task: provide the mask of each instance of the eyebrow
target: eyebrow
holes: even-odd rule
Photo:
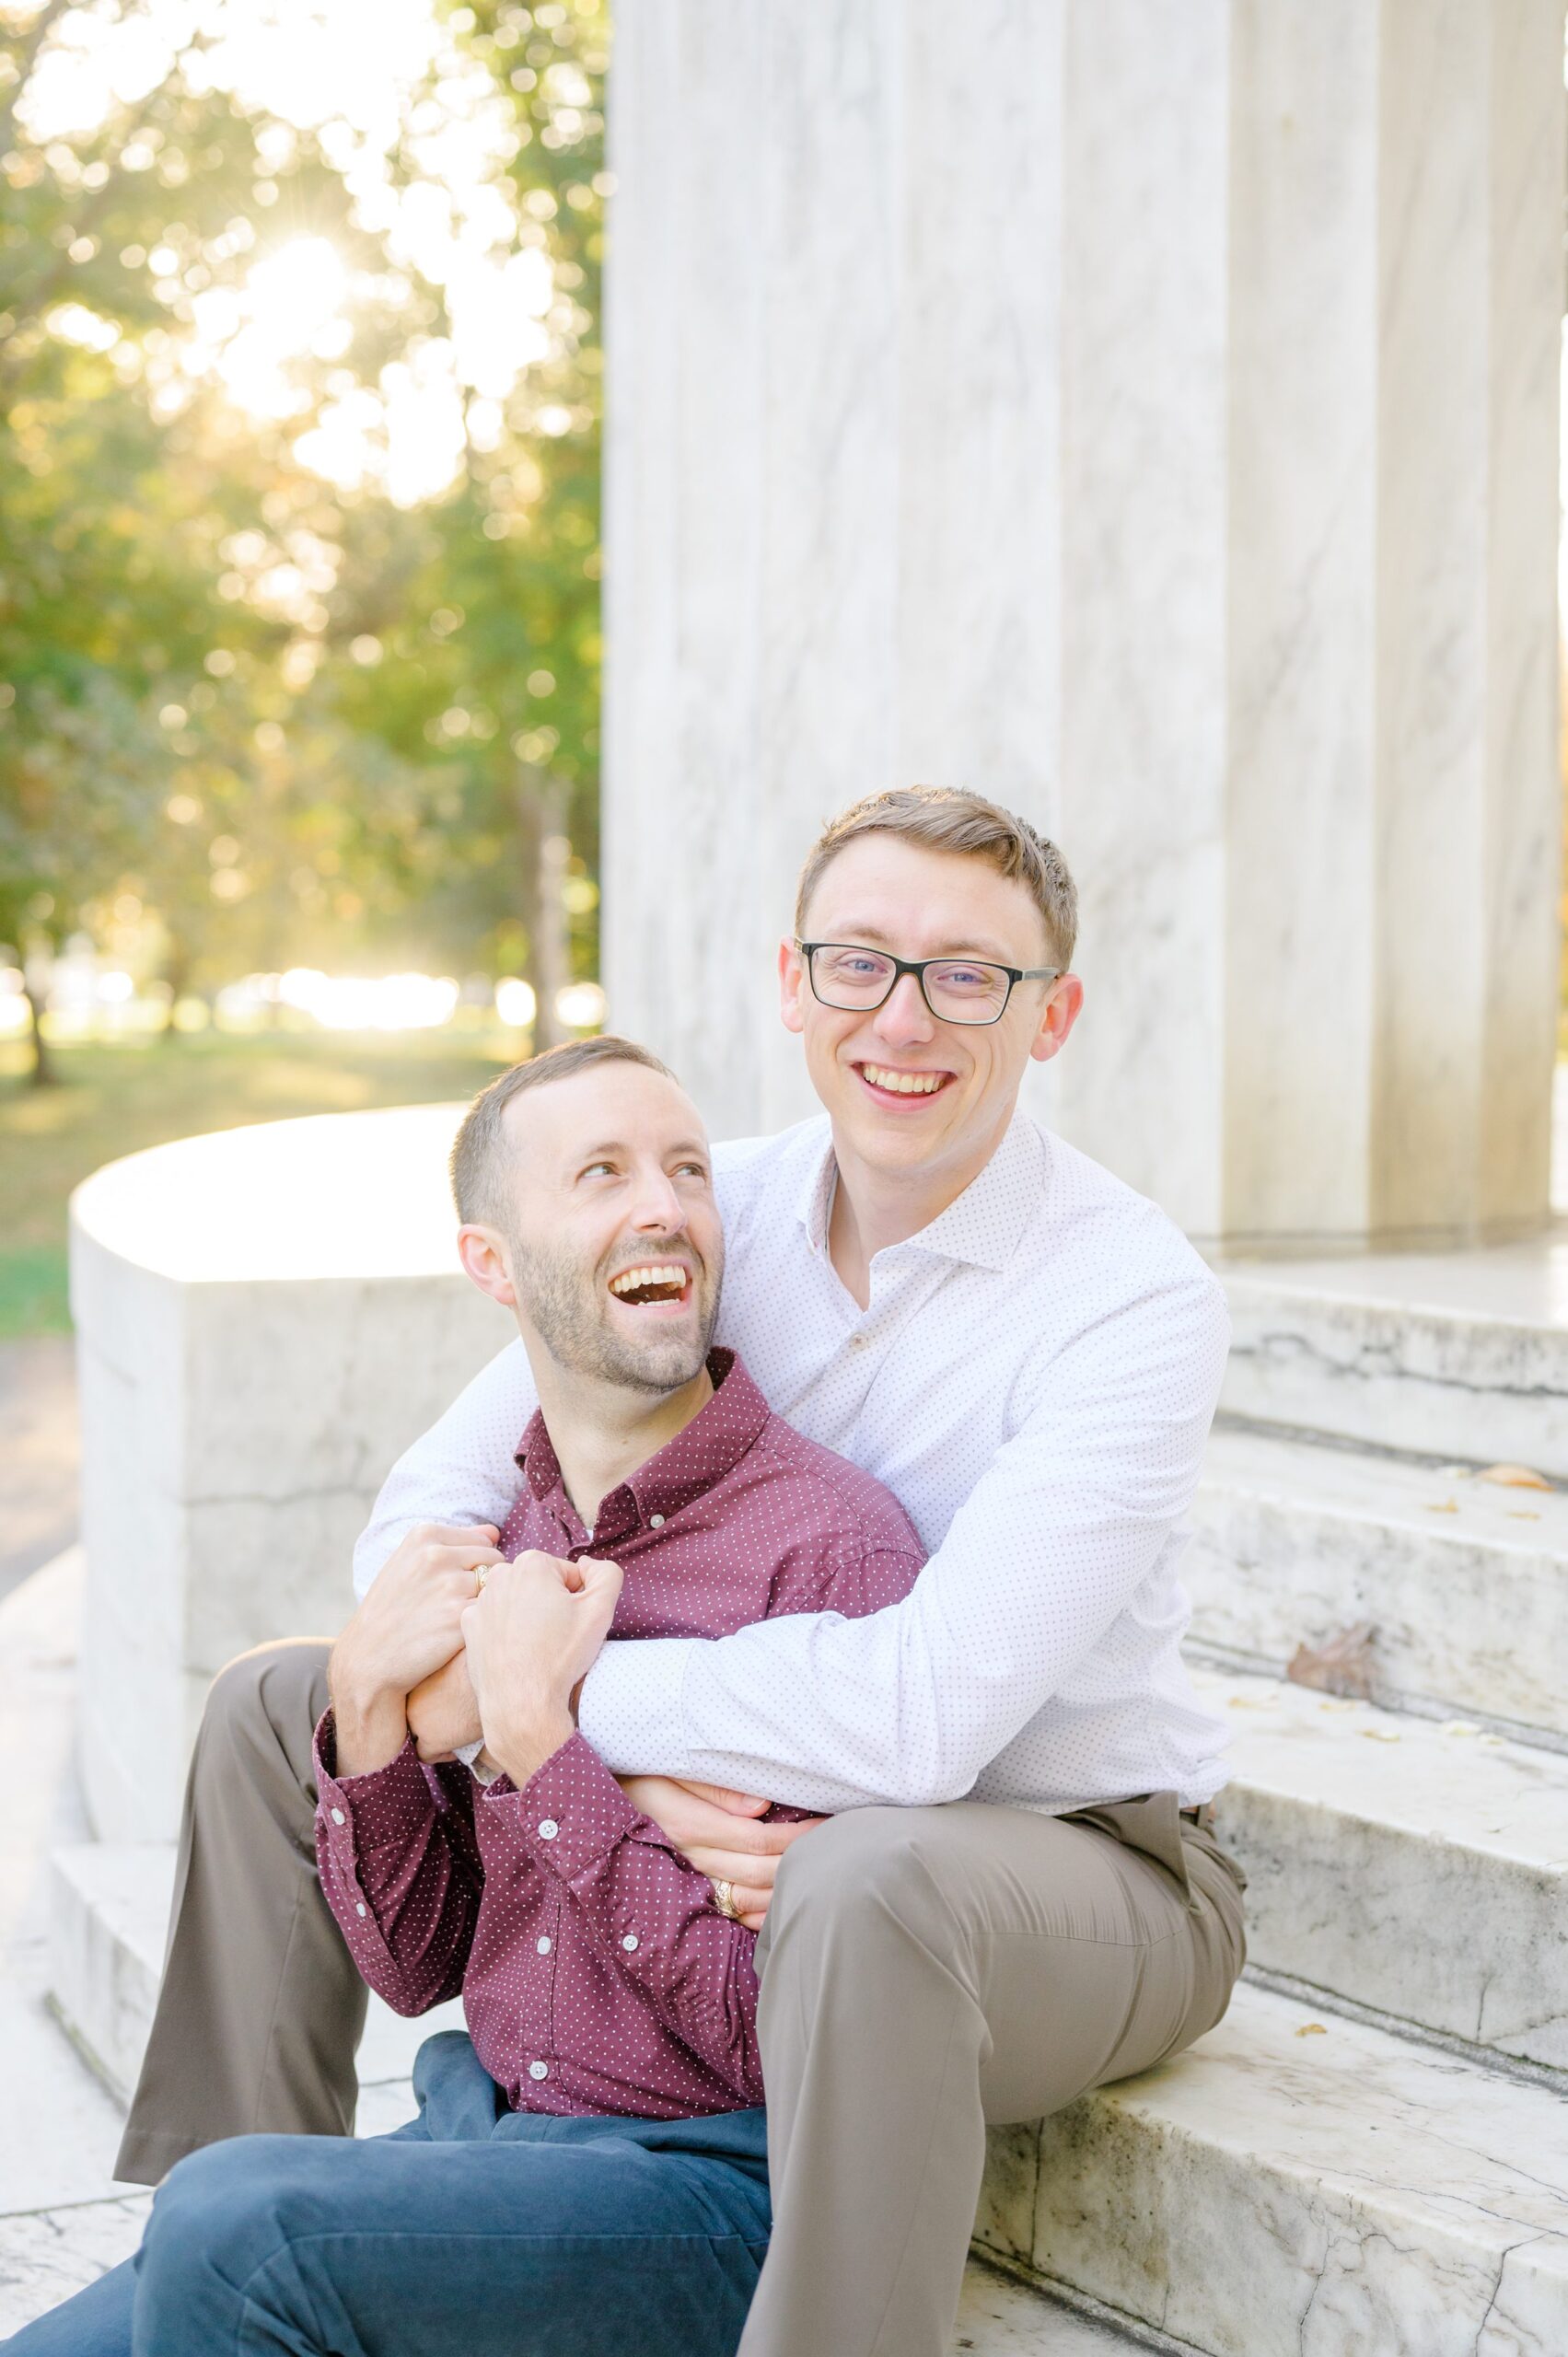
[[[570,1158],[580,1166],[610,1155],[625,1155],[633,1150],[625,1140],[612,1139],[579,1150]],[[709,1147],[698,1140],[683,1140],[673,1144],[666,1150],[672,1155],[698,1155],[704,1160],[709,1159]]]
[[[1008,966],[1016,962],[1005,949],[971,940],[949,943],[926,953],[926,959],[969,956]],[[835,940],[843,939],[849,946],[859,939],[868,946],[884,947],[892,953],[893,945],[889,936],[873,925],[850,925],[844,935],[829,936]]]

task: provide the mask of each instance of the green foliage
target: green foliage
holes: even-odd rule
[[[449,105],[453,50],[508,127],[496,167],[522,251],[537,250],[552,273],[542,353],[502,397],[467,389],[465,447],[447,490],[400,506],[378,482],[334,488],[307,463],[300,443],[349,393],[374,394],[385,366],[452,330],[446,287],[423,277],[350,200],[342,141],[253,111],[216,85],[205,33],[173,52],[156,87],[80,135],[31,137],[29,93],[73,20],[59,0],[31,17],[0,15],[0,942],[109,929],[115,905],[155,911],[171,982],[210,986],[250,968],[366,958],[534,972],[543,985],[594,970],[598,701],[598,304],[603,228],[602,102],[606,25],[596,0],[489,1],[448,14],[448,52],[413,98],[390,163],[394,192],[430,177],[419,130]],[[301,237],[328,238],[359,277],[348,346],[296,357],[293,406],[280,417],[245,415],[210,372],[184,373],[213,291],[243,288],[260,255]]]

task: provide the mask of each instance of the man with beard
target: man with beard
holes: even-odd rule
[[[1035,2119],[1182,2051],[1222,2016],[1245,1953],[1240,1874],[1213,1839],[1209,1805],[1225,1782],[1225,1729],[1194,1691],[1179,1653],[1188,1613],[1179,1564],[1228,1341],[1223,1289],[1166,1215],[1020,1109],[1025,1073],[1066,1049],[1081,1009],[1075,887],[1060,851],[1018,816],[970,791],[914,787],[873,794],[829,824],[807,857],[778,960],[782,1022],[799,1039],[821,1117],[717,1149],[729,1268],[719,1330],[789,1422],[886,1482],[910,1515],[930,1558],[908,1596],[873,1614],[794,1613],[732,1632],[606,1645],[577,1698],[581,1730],[672,1844],[757,1923],[773,2228],[741,2357],[947,2357],[981,2185],[987,2124]],[[319,1657],[278,1647],[230,1666],[214,1685],[194,1759],[164,1988],[116,2174],[151,2182],[194,2147],[246,2127],[348,2131],[360,1985],[315,1876],[309,1736]],[[536,1401],[527,1354],[510,1345],[392,1469],[354,1558],[360,1595],[414,1525],[451,1525],[447,1540],[488,1543],[513,1500],[517,1435]],[[410,1718],[428,1756],[476,1739],[478,1713],[460,1656],[410,1697]],[[717,935],[687,964],[721,997],[727,971]],[[830,1813],[815,1831],[764,1820],[768,1799]]]
[[[726,2357],[735,2348],[766,2248],[770,2223],[753,1945],[728,1885],[698,1872],[629,1799],[574,1724],[573,1693],[609,1637],[723,1635],[774,1613],[873,1611],[908,1593],[923,1557],[911,1525],[881,1484],[774,1417],[732,1351],[713,1348],[724,1244],[701,1120],[666,1067],[630,1041],[603,1038],[558,1050],[501,1076],[470,1108],[452,1155],[462,1261],[475,1284],[515,1312],[540,1400],[516,1451],[523,1483],[504,1526],[412,1533],[394,1551],[330,1654],[329,1703],[315,1731],[316,1847],[321,1887],[362,1975],[399,2013],[416,2015],[462,1990],[469,2030],[430,2039],[416,2065],[419,2119],[392,2136],[361,2142],[261,2133],[213,2144],[179,2164],[157,2195],[141,2254],[12,2341],[30,2357],[187,2357],[239,2343],[303,2351],[415,2348],[425,2357],[583,2357],[614,2346],[670,2357]],[[482,1736],[473,1761],[422,1762],[410,1730],[410,1696],[460,1654]]]

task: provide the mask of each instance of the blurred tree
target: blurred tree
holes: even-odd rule
[[[0,468],[14,491],[0,512],[0,937],[53,945],[134,887],[160,922],[170,992],[332,948],[528,971],[550,1037],[557,989],[595,964],[598,660],[598,499],[604,20],[596,0],[454,8],[389,160],[394,199],[440,192],[432,138],[485,107],[504,230],[525,268],[534,343],[521,376],[461,384],[461,446],[446,485],[401,488],[384,470],[350,482],[322,456],[351,402],[383,417],[391,377],[459,348],[449,287],[412,268],[395,217],[351,194],[354,141],[246,107],[222,88],[209,32],[161,0],[0,9]],[[213,366],[214,304],[239,296],[274,235],[329,241],[355,284],[352,327],[294,356],[284,395],[258,415],[238,413]],[[113,99],[83,127],[48,130],[39,95],[63,56],[134,17],[167,52],[141,97]]]
[[[540,354],[502,400],[468,388],[461,475],[447,500],[412,516],[365,503],[344,517],[344,568],[333,614],[332,665],[322,685],[354,732],[376,732],[432,785],[424,819],[404,833],[405,890],[445,955],[526,974],[540,1007],[535,1044],[550,1045],[559,1034],[554,997],[573,975],[597,971],[598,724],[600,686],[599,490],[602,354],[598,326],[604,227],[603,101],[609,24],[598,0],[548,0],[530,10],[504,0],[457,8],[448,20],[465,52],[491,75],[512,112],[515,146],[505,178],[518,253],[540,255],[550,269]]]

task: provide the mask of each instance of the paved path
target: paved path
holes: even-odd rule
[[[0,1599],[23,1578],[62,1552],[74,1539],[77,1527],[78,1446],[74,1346],[71,1337],[50,1337],[0,1343]]]

